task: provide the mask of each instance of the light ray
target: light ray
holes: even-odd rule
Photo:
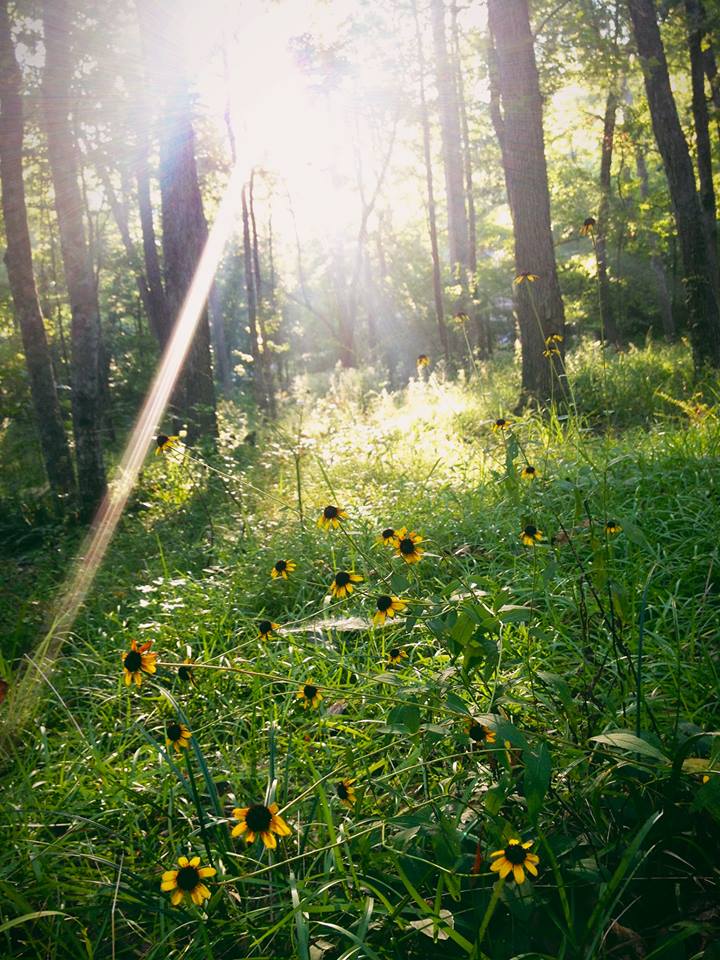
[[[55,606],[50,627],[31,657],[27,657],[27,667],[22,677],[10,690],[4,725],[0,735],[0,753],[12,745],[13,737],[33,715],[40,686],[49,675],[98,571],[166,408],[184,363],[209,294],[211,285],[228,239],[235,228],[243,177],[237,165],[232,173],[211,228],[194,276],[173,331],[126,445],[115,474],[75,560],[65,586]]]

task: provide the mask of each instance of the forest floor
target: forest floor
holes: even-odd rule
[[[720,781],[718,595],[720,409],[716,384],[694,397],[683,347],[634,350],[603,362],[590,346],[569,360],[575,410],[563,417],[511,416],[515,376],[503,362],[468,383],[446,383],[432,374],[395,395],[364,389],[361,374],[334,377],[328,388],[291,405],[279,425],[255,427],[255,446],[243,441],[250,426],[230,403],[224,410],[221,453],[206,457],[181,447],[150,460],[37,715],[3,781],[0,880],[0,957],[111,958],[472,958],[714,957],[720,925]],[[14,569],[0,603],[5,677],[47,614],[76,539],[49,535],[8,559]],[[124,683],[130,643],[153,643],[138,671],[141,685]],[[331,597],[329,587],[340,570],[358,575],[351,596]],[[388,527],[421,535],[405,556],[382,532]],[[330,504],[346,513],[335,530],[316,523]],[[399,599],[395,616],[378,623],[378,597]],[[270,576],[278,560],[293,561],[288,578]],[[185,855],[216,872],[199,880]]]

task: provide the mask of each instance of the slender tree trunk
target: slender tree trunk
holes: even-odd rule
[[[608,92],[604,118],[600,173],[600,199],[595,240],[599,297],[599,305],[603,339],[610,343],[619,343],[619,336],[612,303],[610,283],[608,273],[607,236],[608,236],[612,163],[618,100],[616,91],[612,89]]]
[[[702,45],[705,34],[704,10],[698,0],[685,0],[685,6],[688,30],[688,42],[691,70],[692,96],[692,109],[696,141],[697,164],[700,184],[699,197],[712,273],[716,302],[720,296],[720,274],[718,270],[718,259],[716,211],[716,200],[713,180],[712,155],[709,127],[709,115],[705,89],[705,75]]]
[[[257,296],[255,284],[256,280],[253,263],[250,224],[246,184],[242,190],[243,254],[245,275],[246,297],[250,338],[250,346],[253,363],[253,384],[255,400],[260,409],[266,410],[268,406],[268,401],[264,378],[264,366],[261,354],[258,335],[257,316]]]
[[[5,259],[17,320],[20,327],[37,426],[46,470],[51,489],[56,496],[67,497],[74,492],[75,482],[71,458],[57,393],[52,363],[34,277],[30,237],[28,225],[22,165],[24,127],[21,91],[21,76],[14,50],[6,0],[0,0],[0,180],[2,191],[2,205],[7,245]]]
[[[160,127],[160,184],[162,215],[162,241],[166,300],[172,326],[177,321],[203,251],[207,237],[207,225],[204,216],[195,156],[195,144],[188,87],[178,21],[180,13],[171,0],[139,0],[137,7],[147,50],[157,52],[159,66],[156,71],[164,97]],[[187,359],[180,386],[182,413],[187,420],[189,441],[201,438],[214,440],[217,435],[215,396],[211,357],[207,303],[202,311]]]
[[[72,71],[69,44],[69,12],[67,0],[44,0],[43,16],[46,57],[43,99],[49,158],[65,275],[72,313],[72,409],[81,510],[88,516],[97,505],[107,488],[101,443],[101,421],[102,417],[99,366],[100,330],[95,281],[82,218],[83,203],[79,182],[78,165],[69,114],[70,90]]]
[[[551,225],[550,202],[545,154],[541,96],[527,0],[488,0],[489,24],[494,43],[493,83],[496,87],[491,106],[493,119],[500,144],[509,203],[513,221],[516,275],[538,277],[535,281],[525,280],[515,285],[522,352],[522,402],[545,403],[552,398],[565,396],[566,383],[560,356],[544,357],[545,339],[554,335],[564,337],[564,308],[558,280]]]
[[[465,205],[465,188],[463,178],[463,162],[457,94],[453,72],[447,48],[445,26],[445,11],[444,0],[431,0],[432,25],[435,54],[439,112],[445,176],[448,217],[448,234],[450,258],[453,273],[467,270],[469,262],[468,241],[468,223]]]
[[[705,366],[720,367],[720,320],[712,277],[712,263],[709,252],[690,154],[680,123],[670,84],[667,64],[653,0],[628,0],[635,38],[643,69],[646,89],[655,136],[663,161],[670,191],[681,249],[689,330],[696,372],[700,372]]]
[[[251,231],[253,269],[256,298],[257,316],[261,341],[261,360],[263,367],[263,381],[267,397],[270,415],[274,417],[276,413],[275,395],[271,363],[272,359],[272,354],[269,348],[269,339],[265,319],[265,299],[263,295],[263,286],[260,263],[259,244],[255,213],[254,196],[254,183],[255,171],[253,170],[250,177],[248,192],[248,209]]]
[[[416,1],[412,0],[415,25],[419,78],[419,88],[426,183],[428,222],[431,250],[433,291],[436,323],[446,365],[450,365],[450,349],[448,332],[445,320],[437,229],[436,205],[435,201],[429,116],[425,88],[425,62]]]
[[[658,303],[664,334],[671,341],[676,338],[676,329],[673,312],[673,301],[668,285],[667,275],[658,248],[658,239],[654,231],[649,231],[650,263],[655,280]],[[639,145],[635,145],[635,157],[637,174],[640,182],[640,196],[643,201],[647,200],[650,194],[649,177],[643,149]]]
[[[150,327],[161,348],[164,348],[170,336],[171,326],[164,288],[155,232],[151,197],[150,174],[148,156],[149,148],[147,131],[143,128],[139,131],[137,144],[135,172],[137,186],[138,206],[141,227],[144,265],[147,284],[147,311]]]

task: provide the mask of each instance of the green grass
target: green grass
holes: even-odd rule
[[[261,427],[255,450],[231,440],[207,467],[195,461],[153,458],[29,731],[4,777],[0,887],[0,956],[64,958],[459,958],[713,957],[719,926],[720,775],[703,773],[720,767],[718,727],[718,420],[713,409],[697,418],[652,393],[650,382],[674,399],[689,400],[682,348],[652,348],[611,359],[604,370],[583,351],[570,359],[579,413],[562,418],[521,417],[502,435],[489,429],[515,396],[514,373],[503,362],[470,384],[414,383],[400,395],[359,393],[341,378],[277,427]],[[230,836],[233,808],[276,800],[294,833],[271,854]],[[206,908],[172,907],[159,876],[190,850],[217,868]],[[537,881],[497,884],[488,855],[512,837],[532,840],[540,861]],[[123,685],[120,655],[132,639],[153,640],[159,671],[137,690]],[[427,554],[411,567],[375,540],[387,525],[420,531]],[[385,591],[408,600],[407,613],[385,628],[373,628],[374,598]],[[33,558],[38,578],[25,603],[48,606],[54,565],[46,549]],[[165,725],[177,718],[193,730],[192,752],[179,758],[165,753]],[[333,572],[345,567],[365,577],[349,600],[327,602]],[[322,532],[314,523],[326,503],[338,503],[350,514],[342,531]],[[310,678],[324,693],[319,710],[303,710],[295,692]],[[466,726],[475,717],[495,732],[495,744],[473,749]],[[334,796],[337,782],[356,777],[357,804],[349,811]],[[270,567],[280,557],[299,564],[288,582],[270,580]],[[545,534],[541,545],[524,548],[518,534],[531,521]],[[256,623],[265,617],[282,625],[277,635],[259,642]],[[177,664],[194,657],[196,686],[179,681]],[[9,672],[29,633],[19,629],[4,668]],[[539,468],[538,481],[519,478],[525,461]],[[393,646],[408,654],[398,667],[386,663]],[[227,408],[227,433],[245,433]],[[608,518],[623,526],[616,536],[604,534]]]

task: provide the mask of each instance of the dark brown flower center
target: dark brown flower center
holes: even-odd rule
[[[338,587],[343,587],[350,583],[351,578],[349,573],[345,571],[338,571],[335,576],[335,582]]]
[[[474,723],[470,726],[469,735],[472,740],[476,742],[482,742],[486,740],[488,731],[482,724]]]
[[[412,555],[415,551],[415,543],[411,538],[407,537],[400,541],[399,546],[400,552],[405,555]]]
[[[317,694],[318,690],[317,686],[310,684],[306,684],[303,688],[303,693],[305,698],[309,700],[313,700]]]
[[[126,670],[131,673],[134,673],[140,670],[142,665],[142,658],[139,652],[133,650],[126,654],[123,662]]]
[[[392,597],[386,595],[382,595],[377,599],[377,603],[376,603],[378,611],[385,613],[392,605]]]
[[[188,665],[183,665],[178,668],[178,678],[183,682],[190,682],[192,678],[192,670]]]
[[[606,524],[606,528],[609,530],[615,529],[617,526],[616,522],[613,520],[608,520]]]
[[[168,442],[169,438],[168,436],[161,434],[156,437],[156,443],[158,447],[162,447]]]
[[[274,567],[277,572],[281,573],[285,571],[287,567],[287,561],[283,560],[280,560],[275,563]]]
[[[349,792],[348,788],[344,782],[337,783],[336,792],[339,799],[343,800],[347,800],[349,796]]]
[[[394,528],[387,528],[382,531],[382,538],[385,539],[392,538],[395,534]]]
[[[182,737],[182,730],[181,726],[177,723],[171,723],[167,728],[167,736],[170,741],[173,742],[179,741]]]
[[[338,507],[330,505],[324,508],[323,515],[325,519],[329,520],[333,519],[337,517],[339,512]]]
[[[270,633],[272,629],[272,624],[269,620],[260,621],[258,626],[260,634],[264,635]]]
[[[399,659],[401,653],[400,648],[392,648],[389,653],[390,659],[393,660]]]
[[[504,427],[506,424],[506,420],[503,418],[499,418],[495,421],[495,425],[498,427]]]
[[[537,534],[537,528],[531,524],[527,524],[524,529],[524,534],[530,538],[534,538]]]
[[[527,857],[527,852],[523,846],[519,844],[509,844],[504,851],[504,856],[508,861],[514,865],[520,865],[524,863]]]
[[[249,807],[246,816],[246,822],[249,830],[256,833],[260,833],[267,832],[270,826],[272,818],[271,812],[265,805],[260,804]]]
[[[534,466],[528,466],[530,465],[526,466],[525,471],[528,474],[535,474],[536,471]]]
[[[200,881],[199,871],[196,867],[187,865],[179,869],[176,880],[177,886],[181,891],[189,893],[193,891]]]

